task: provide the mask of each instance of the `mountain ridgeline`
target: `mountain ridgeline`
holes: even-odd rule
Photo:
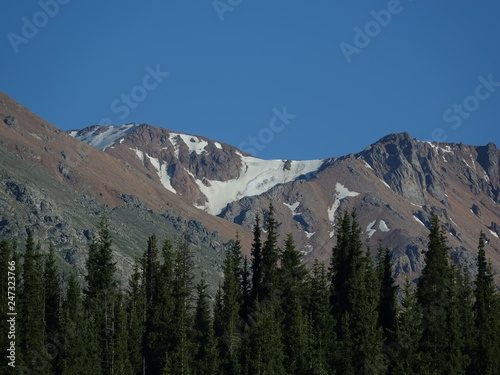
[[[270,203],[274,203],[276,215],[283,223],[282,233],[293,233],[297,246],[308,261],[315,259],[327,260],[334,243],[335,225],[339,210],[356,208],[364,234],[374,245],[381,239],[390,247],[395,261],[395,273],[401,284],[407,274],[413,279],[420,274],[424,266],[422,250],[426,243],[426,232],[430,227],[430,216],[437,213],[447,229],[455,261],[474,270],[475,254],[469,250],[475,248],[477,233],[484,231],[489,253],[496,271],[500,268],[500,152],[495,145],[477,146],[423,142],[414,139],[406,133],[388,135],[359,153],[323,160],[299,161],[258,159],[231,146],[202,137],[188,135],[146,125],[129,124],[122,126],[92,127],[69,133],[74,137],[97,147],[132,166],[137,172],[159,182],[180,200],[211,214],[251,230],[256,213],[265,211]]]
[[[406,275],[413,281],[421,275],[431,215],[437,215],[447,230],[453,260],[461,266],[470,268],[474,276],[477,271],[477,234],[483,232],[488,256],[496,273],[500,268],[500,152],[495,145],[477,146],[418,141],[406,133],[388,135],[358,153],[322,160],[297,161],[287,160],[261,160],[222,142],[144,124],[97,126],[66,132],[48,123],[6,95],[0,93],[0,150],[2,161],[0,168],[0,236],[25,241],[27,228],[36,233],[42,241],[54,243],[58,260],[65,268],[73,264],[83,271],[97,218],[105,213],[112,223],[110,230],[116,238],[114,253],[119,274],[126,280],[132,274],[134,258],[141,255],[144,234],[161,233],[170,236],[186,234],[199,267],[207,272],[209,284],[216,285],[222,271],[223,247],[238,233],[242,241],[244,254],[250,255],[250,246],[255,216],[268,210],[269,204],[273,203],[281,234],[292,233],[297,248],[309,265],[316,259],[327,263],[336,238],[335,225],[342,210],[356,209],[363,236],[374,250],[380,240],[389,247],[394,264],[394,274],[399,284],[403,285]]]

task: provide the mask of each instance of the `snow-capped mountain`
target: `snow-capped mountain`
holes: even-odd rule
[[[364,234],[375,249],[379,239],[392,248],[397,275],[409,274],[417,276],[423,267],[423,251],[426,245],[430,214],[437,212],[448,230],[455,260],[470,265],[474,263],[478,237],[481,230],[485,233],[491,249],[490,254],[495,264],[500,265],[500,176],[499,167],[500,153],[494,144],[478,147],[463,145],[420,142],[405,133],[389,135],[359,153],[326,160],[299,161],[281,160],[261,160],[230,146],[204,137],[189,135],[147,125],[128,124],[123,126],[93,127],[69,134],[90,144],[99,144],[101,149],[133,166],[136,170],[158,181],[179,199],[202,210],[248,228],[252,227],[256,214],[266,211],[270,201],[274,204],[277,215],[282,224],[282,233],[292,232],[306,258],[318,257],[325,260],[329,258],[335,239],[335,224],[341,209],[356,208]]]
[[[69,131],[70,135],[97,148],[127,160],[130,163],[141,163],[145,173],[154,173],[165,189],[186,199],[196,207],[204,210],[213,215],[219,215],[228,204],[243,198],[262,194],[277,185],[287,183],[302,178],[308,179],[322,167],[323,160],[300,161],[280,160],[263,160],[244,153],[229,145],[220,143],[206,138],[171,131],[146,125],[127,124],[122,126],[94,126],[78,131]]]
[[[113,230],[120,240],[115,255],[122,270],[131,269],[134,258],[142,253],[144,237],[154,232],[161,234],[166,227],[172,233],[188,232],[198,262],[216,277],[219,272],[224,243],[239,234],[248,256],[252,237],[251,229],[257,214],[266,214],[269,204],[273,202],[282,237],[290,231],[307,260],[317,258],[327,261],[335,244],[335,224],[342,210],[356,208],[363,235],[375,253],[379,239],[392,250],[396,275],[402,280],[407,275],[415,279],[422,270],[431,212],[438,214],[448,233],[454,259],[459,263],[471,265],[475,262],[479,232],[483,231],[487,241],[487,253],[496,271],[500,271],[500,152],[494,144],[482,146],[421,142],[404,133],[388,135],[360,152],[342,157],[308,161],[264,160],[252,156],[230,145],[203,137],[146,125],[95,126],[67,133],[46,122],[0,92],[0,176],[0,236],[24,236],[27,228],[39,234],[40,238],[57,244],[61,258],[69,262],[83,265],[85,254],[75,249],[84,249],[97,215],[104,211],[113,217]]]

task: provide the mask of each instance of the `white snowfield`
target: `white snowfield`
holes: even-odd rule
[[[284,202],[283,204],[288,207],[291,211],[292,215],[297,216],[297,215],[301,215],[301,213],[298,213],[296,210],[300,204],[300,202],[296,202],[292,204],[289,204]]]
[[[286,161],[282,160],[264,160],[249,156],[244,156],[239,153],[237,153],[241,159],[242,167],[238,178],[226,181],[209,180],[205,179],[209,186],[207,186],[200,180],[196,178],[196,183],[201,191],[207,198],[207,204],[197,207],[203,209],[209,213],[215,215],[219,214],[228,204],[243,198],[262,194],[274,187],[278,185],[293,181],[302,175],[308,177],[322,166],[324,160],[298,161],[292,161],[290,170],[283,169]]]
[[[197,154],[201,154],[206,151],[205,148],[208,144],[208,141],[200,140],[198,137],[190,135],[177,133],[169,133],[169,139],[174,146],[175,154],[178,159],[179,155],[179,144],[178,139],[179,141],[179,137],[188,148],[190,153],[194,152]],[[217,149],[219,147],[216,145]]]
[[[333,227],[335,224],[335,214],[339,207],[342,200],[348,197],[355,197],[359,195],[359,192],[350,191],[343,185],[337,181],[335,188],[336,191],[335,198],[333,205],[328,209],[328,217]],[[334,229],[329,233],[331,239],[334,235]]]
[[[139,126],[133,122],[129,124],[119,126],[113,125],[98,127],[92,132],[79,136],[78,135],[78,131],[72,131],[68,134],[88,144],[93,147],[103,151],[107,148],[114,144],[123,137],[127,134]]]
[[[206,197],[207,203],[202,206],[196,206],[214,215],[218,214],[230,203],[246,197],[262,194],[278,185],[293,181],[303,175],[307,178],[319,170],[325,160],[291,161],[290,170],[284,168],[286,160],[264,160],[249,156],[244,156],[240,153],[236,152],[242,163],[239,177],[228,181],[221,181],[204,179],[200,180],[190,173],[200,190]],[[90,145],[103,151],[117,142],[121,143],[126,135],[139,126],[134,123],[118,126],[113,125],[98,127],[92,132],[79,136],[77,131],[70,132],[70,135]],[[198,154],[207,153],[206,146],[210,143],[193,135],[170,132],[168,136],[172,145],[164,148],[174,147],[174,154],[179,157],[179,149],[184,142],[190,152]],[[163,161],[153,157],[136,148],[131,149],[144,164],[147,157],[150,164],[154,167],[163,186],[172,193],[177,193],[171,183],[171,178],[168,174],[168,165]],[[216,149],[223,149],[223,145],[218,142],[214,142]],[[298,206],[298,202],[290,208],[293,213]]]

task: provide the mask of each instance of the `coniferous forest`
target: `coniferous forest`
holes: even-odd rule
[[[336,242],[329,265],[317,261],[309,267],[305,265],[291,235],[281,238],[272,205],[264,218],[256,217],[250,259],[241,253],[242,244],[237,237],[226,250],[222,280],[214,296],[209,295],[204,278],[195,283],[193,257],[187,242],[166,240],[162,244],[154,234],[147,239],[143,256],[137,260],[127,285],[122,286],[116,279],[108,221],[103,216],[89,251],[83,280],[75,273],[63,275],[57,267],[54,246],[36,244],[36,234],[29,233],[25,244],[19,245],[7,239],[0,241],[1,293],[1,373],[12,374],[223,375],[432,374],[500,374],[500,296],[494,284],[492,269],[485,255],[485,240],[478,232],[477,277],[452,263],[445,233],[436,216],[432,217],[423,273],[415,284],[407,280],[401,291],[394,282],[390,251],[380,244],[375,258],[366,244],[355,213],[343,212],[336,226]],[[11,366],[7,348],[15,340],[15,368]],[[12,332],[9,312],[16,311],[14,340],[7,333]]]

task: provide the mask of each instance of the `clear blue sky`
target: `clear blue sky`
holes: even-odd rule
[[[500,4],[498,0],[382,1],[314,0],[251,0],[90,1],[62,0],[39,1],[13,1],[3,4],[0,46],[1,90],[60,128],[68,130],[108,121],[117,124],[132,122],[146,123],[188,133],[202,135],[253,151],[261,158],[310,159],[337,156],[359,151],[388,133],[406,131],[420,140],[443,140],[478,145],[491,141],[500,146]]]

